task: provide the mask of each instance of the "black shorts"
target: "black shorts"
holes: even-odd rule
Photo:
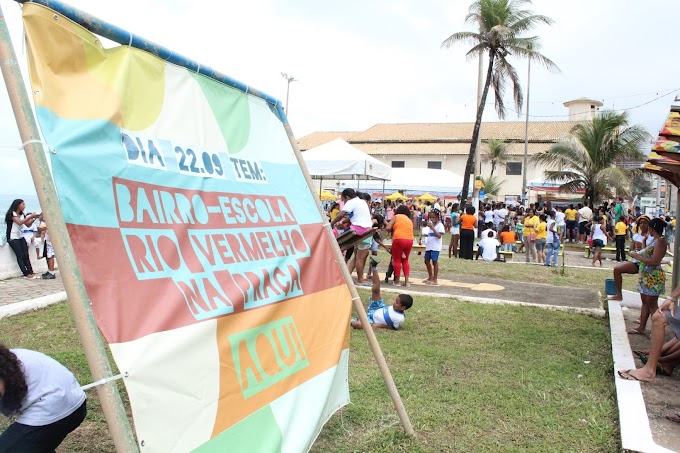
[[[586,221],[584,222],[580,222],[579,225],[579,234],[587,234],[588,232],[586,226],[588,222]]]
[[[604,242],[600,239],[597,239],[593,240],[593,247],[596,248],[600,248],[604,247]]]

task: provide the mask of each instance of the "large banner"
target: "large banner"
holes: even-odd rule
[[[125,45],[105,50],[97,37],[60,14],[34,3],[23,5],[32,89],[39,123],[50,148],[54,178],[81,273],[98,325],[110,346],[128,392],[140,448],[142,452],[227,451],[307,451],[330,415],[349,401],[347,375],[350,296],[332,252],[327,233],[276,109],[265,101]]]

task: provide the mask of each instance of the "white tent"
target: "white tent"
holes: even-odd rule
[[[396,190],[410,192],[431,192],[439,194],[450,194],[457,195],[461,192],[463,184],[463,177],[447,170],[416,168],[393,168],[390,180],[385,183],[385,190],[392,191]],[[362,188],[368,190],[376,190],[382,188],[382,183],[372,182],[362,183]]]
[[[373,179],[384,180],[390,179],[392,171],[391,167],[372,157],[339,138],[332,141],[306,151],[302,153],[310,175],[314,178],[339,180],[344,179],[352,179],[369,180]]]

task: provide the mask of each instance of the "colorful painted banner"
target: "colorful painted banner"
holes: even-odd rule
[[[351,298],[334,258],[327,233],[276,109],[265,101],[125,45],[105,50],[96,36],[50,9],[28,2],[22,7],[29,51],[30,74],[38,121],[50,149],[54,177],[81,274],[99,327],[108,342],[129,394],[137,437],[142,452],[227,451],[305,451],[310,447],[326,420],[349,400],[347,377],[348,333]]]

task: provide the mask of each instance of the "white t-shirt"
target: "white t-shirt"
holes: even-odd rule
[[[556,221],[556,220],[549,218],[547,221],[546,228],[547,234],[547,238],[546,243],[550,244],[554,242],[554,234],[550,229],[551,225],[557,222]]]
[[[388,306],[388,313],[394,329],[399,329],[405,321],[405,317],[404,313],[397,312],[392,306]],[[377,310],[373,314],[373,320],[375,324],[382,324],[386,325],[388,324],[385,320],[382,308]]]
[[[86,399],[86,394],[80,387],[73,374],[57,361],[39,352],[23,349],[11,349],[21,363],[25,374],[28,392],[19,410],[17,422],[23,424],[31,426],[44,426],[60,420],[70,415],[78,409]],[[0,399],[0,412],[7,415],[3,407]]]
[[[18,239],[22,239],[23,237],[22,229],[22,225],[19,224],[15,222],[13,222],[11,228],[9,239],[11,240]],[[19,215],[15,212],[11,212],[13,217],[17,217]]]
[[[587,206],[585,206],[578,210],[579,218],[579,222],[586,222],[591,220],[593,213],[591,209]]]
[[[442,237],[437,238],[434,232],[429,227],[425,227],[422,232],[423,236],[426,236],[426,251],[441,251],[442,245]],[[434,230],[440,233],[441,237],[445,232],[445,228],[441,222],[439,222],[434,226]]]
[[[483,248],[481,256],[484,261],[494,261],[497,257],[496,247],[500,246],[499,242],[494,238],[484,237],[479,241],[478,246]]]
[[[498,214],[500,222],[505,222],[505,220],[508,214],[508,212],[506,208],[501,208],[503,209],[498,210]]]
[[[484,223],[492,223],[493,221],[493,211],[489,210],[488,210],[484,212]]]
[[[493,212],[493,220],[494,224],[498,224],[500,221],[499,209],[495,209],[491,212]]]
[[[365,201],[357,197],[355,197],[347,201],[342,209],[343,212],[346,212],[350,220],[351,224],[364,228],[372,228],[372,220],[368,206]]]
[[[555,220],[559,226],[565,225],[565,213],[560,211],[556,211],[555,216]]]

